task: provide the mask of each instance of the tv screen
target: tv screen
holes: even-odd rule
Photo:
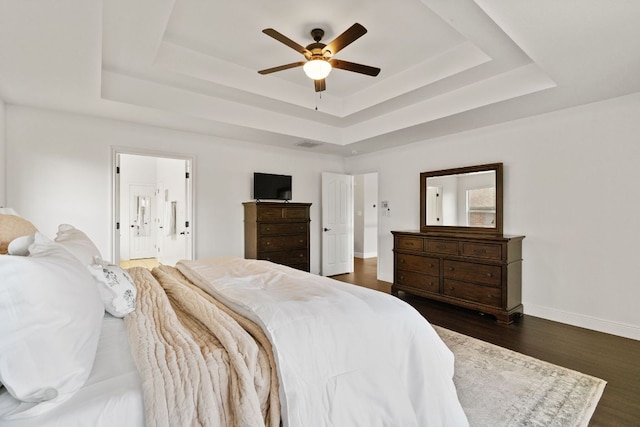
[[[258,173],[254,173],[253,190],[253,197],[257,200],[292,200],[292,177],[289,175],[282,175],[262,173]]]

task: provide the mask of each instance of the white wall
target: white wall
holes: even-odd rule
[[[5,104],[0,98],[0,207],[8,207],[8,202],[6,199],[6,162],[5,158],[6,152],[5,121]]]
[[[363,254],[364,254],[365,237],[364,214],[363,210],[364,206],[364,175],[356,175],[354,178],[354,189],[353,193],[354,197],[354,256],[358,258],[364,258]]]
[[[353,174],[374,170],[379,171],[379,199],[391,201],[391,217],[382,216],[379,225],[379,268],[381,280],[393,281],[392,230],[417,230],[419,226],[419,172],[495,162],[504,162],[504,234],[526,234],[523,244],[523,301],[525,313],[640,340],[640,282],[638,248],[640,233],[640,190],[640,93],[606,101],[406,146],[397,149],[346,159],[346,170]]]
[[[54,236],[58,223],[67,222],[86,231],[96,243],[103,254],[111,254],[112,192],[111,150],[113,146],[195,156],[194,181],[196,200],[194,226],[196,241],[196,258],[229,255],[240,256],[244,255],[243,214],[242,202],[251,199],[251,182],[254,171],[293,175],[293,201],[311,203],[311,272],[320,272],[320,231],[321,171],[343,173],[343,160],[335,156],[325,156],[309,151],[279,149],[195,134],[73,114],[10,105],[6,107],[7,137],[7,198],[19,212],[30,220],[45,234]]]
[[[378,220],[377,195],[377,173],[370,173],[354,176],[354,256],[358,258],[371,258],[377,256],[377,224]]]
[[[379,212],[377,199],[378,197],[378,178],[377,173],[364,174],[364,195],[363,199],[364,237],[363,254],[365,258],[370,257],[377,257],[378,216]]]

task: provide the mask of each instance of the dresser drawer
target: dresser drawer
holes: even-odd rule
[[[461,255],[475,257],[498,260],[502,259],[502,248],[500,244],[487,244],[483,243],[467,242],[461,242]]]
[[[425,250],[428,252],[442,254],[457,255],[458,251],[458,244],[456,241],[446,240],[436,240],[426,239],[426,246]]]
[[[449,296],[465,300],[493,306],[497,307],[501,307],[501,292],[500,288],[465,282],[449,279],[445,279],[444,282],[443,294]]]
[[[308,262],[308,254],[306,249],[302,249],[298,250],[292,250],[273,252],[265,252],[260,255],[259,259],[270,261],[276,263],[289,265],[296,264],[304,264]]]
[[[408,270],[438,276],[440,272],[440,260],[436,258],[414,255],[403,254],[399,253],[396,257],[397,267],[403,270]]]
[[[416,237],[406,237],[402,236],[397,238],[396,244],[396,248],[404,250],[423,251],[423,241],[424,239]]]
[[[263,237],[259,239],[259,247],[261,251],[274,251],[294,249],[307,249],[307,235],[291,235],[289,236],[275,236]]]
[[[444,260],[444,276],[445,278],[482,283],[487,285],[499,287],[501,284],[501,267],[499,266],[475,263],[463,262],[458,261]]]
[[[283,209],[280,207],[260,207],[257,211],[257,219],[260,221],[277,220],[281,220],[283,217]]]
[[[309,216],[308,209],[305,207],[282,207],[267,206],[258,208],[258,212],[257,217],[258,221],[300,220],[308,220]]]
[[[283,207],[282,210],[282,218],[287,219],[296,219],[307,220],[309,217],[309,213],[307,208],[303,207]]]
[[[439,293],[439,277],[403,270],[397,270],[395,280],[397,284],[409,286],[434,293]]]
[[[263,236],[274,235],[297,234],[306,233],[308,226],[308,222],[302,222],[298,223],[263,223],[259,224],[259,233]]]

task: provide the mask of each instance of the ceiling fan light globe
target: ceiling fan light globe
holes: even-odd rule
[[[315,80],[320,80],[326,78],[330,73],[332,68],[329,62],[321,58],[312,59],[305,63],[303,67],[304,72],[310,79]]]

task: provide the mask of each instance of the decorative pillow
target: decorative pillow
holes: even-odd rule
[[[118,266],[106,263],[100,260],[96,260],[97,262],[87,267],[98,283],[99,292],[107,312],[116,317],[123,317],[135,309],[135,301],[137,293],[135,285],[132,279],[123,269]]]
[[[31,223],[25,219],[16,215],[6,214],[0,214],[0,254],[7,254],[9,243],[18,237],[32,234],[37,231],[36,227]]]
[[[68,224],[59,225],[57,234],[55,238],[55,242],[61,245],[70,252],[85,266],[92,264],[95,257],[101,258],[101,254],[93,242],[88,237],[85,233]]]
[[[0,381],[9,393],[3,393],[1,406],[7,410],[0,415],[1,419],[12,419],[37,415],[48,410],[72,396],[85,382],[92,368],[104,313],[104,307],[101,301],[92,276],[83,265],[66,250],[37,231],[28,257],[0,256],[0,276],[2,280],[2,296],[0,300]],[[6,405],[6,399],[12,399],[13,406]]]

